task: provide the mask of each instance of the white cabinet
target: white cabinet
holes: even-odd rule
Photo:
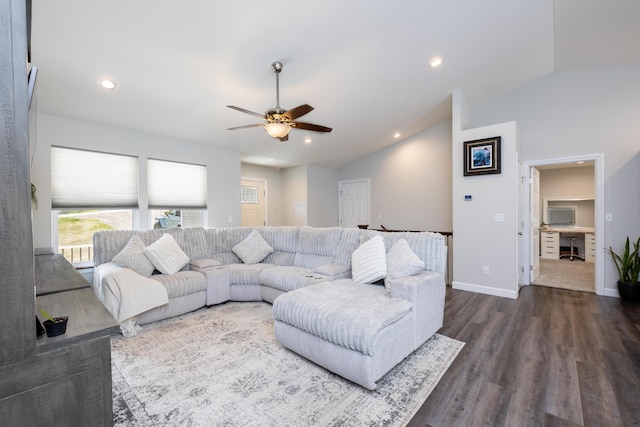
[[[540,248],[541,252],[540,257],[548,259],[559,259],[559,232],[541,231]]]
[[[585,233],[585,262],[595,262],[596,251],[595,238],[595,233]]]

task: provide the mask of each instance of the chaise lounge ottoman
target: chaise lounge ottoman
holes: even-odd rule
[[[355,283],[348,279],[316,284],[282,294],[273,303],[276,339],[286,347],[321,366],[368,389],[375,390],[377,381],[415,349],[415,329],[413,312],[413,303],[405,299],[389,297],[384,286]]]

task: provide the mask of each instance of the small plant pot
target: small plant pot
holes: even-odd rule
[[[68,321],[68,317],[57,317],[53,318],[54,322],[47,320],[43,322],[46,332],[48,337],[53,337],[61,335],[65,333],[66,331]]]
[[[640,302],[640,283],[630,283],[626,282],[618,281],[618,289],[620,296],[623,301],[629,302],[636,303]]]

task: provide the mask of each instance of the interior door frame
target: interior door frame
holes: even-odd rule
[[[596,295],[609,296],[614,296],[605,293],[604,280],[604,190],[604,154],[599,154],[585,155],[530,161],[525,161],[523,170],[524,180],[528,183],[531,176],[531,168],[540,166],[557,165],[575,163],[579,161],[594,162],[594,195],[595,199],[594,203],[595,213],[595,234],[596,250],[594,271],[595,291]],[[523,247],[525,260],[530,260],[530,225],[531,217],[530,194],[529,185],[523,185],[523,191],[521,195],[521,203],[523,204],[524,224],[523,236],[525,240]],[[525,275],[526,280],[524,284],[529,286],[530,282],[530,275]]]

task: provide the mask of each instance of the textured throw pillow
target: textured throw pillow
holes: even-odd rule
[[[405,239],[400,239],[391,247],[387,255],[387,278],[391,279],[416,274],[425,269],[425,264],[413,251]]]
[[[124,268],[128,268],[143,276],[147,277],[151,276],[155,268],[153,264],[144,254],[145,245],[138,235],[134,235],[130,239],[126,246],[111,260],[115,263]]]
[[[257,230],[253,230],[244,240],[232,248],[232,251],[241,259],[244,264],[255,264],[260,262],[270,254],[274,252],[274,249],[264,239]]]
[[[376,236],[361,245],[352,254],[352,281],[359,283],[372,283],[385,278],[387,273],[386,252],[384,242],[381,236]]]
[[[166,232],[162,237],[155,242],[144,249],[144,253],[151,261],[156,268],[163,274],[173,274],[177,272],[189,262],[189,258],[182,250],[173,237]]]

